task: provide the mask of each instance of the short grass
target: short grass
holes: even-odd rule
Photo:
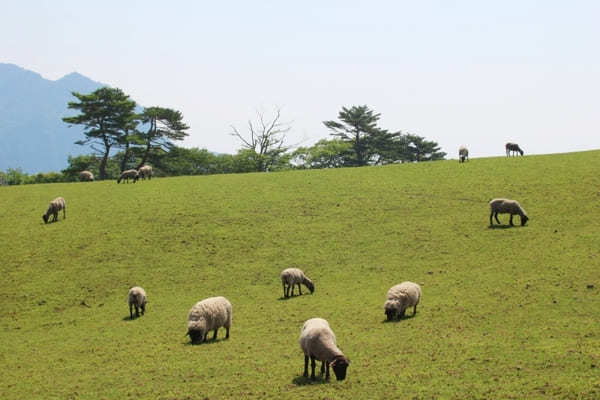
[[[0,275],[0,396],[4,399],[124,399],[128,398],[185,399],[275,398],[280,399],[364,399],[421,398],[465,399],[600,398],[600,151],[556,155],[476,159],[462,165],[455,161],[349,169],[155,179],[135,184],[108,182],[56,184],[0,188]],[[338,337],[338,345],[351,360],[346,381],[310,382],[302,377],[303,357],[297,341],[304,320],[319,316],[327,319]],[[234,314],[230,340],[223,340],[224,329],[215,343],[193,346],[185,336],[187,313],[195,302],[214,295],[225,295],[233,304]],[[386,324],[382,307],[388,287],[405,280],[421,283],[424,295],[416,317]],[[527,226],[488,228],[488,201],[494,197],[517,198],[532,218]],[[286,267],[301,267],[315,282],[316,293],[283,301],[279,273]],[[125,294],[135,284],[146,288],[149,300],[146,315],[130,322]],[[41,217],[49,201],[60,194],[67,200],[67,219],[44,226]]]

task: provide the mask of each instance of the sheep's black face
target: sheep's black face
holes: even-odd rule
[[[314,284],[311,282],[307,282],[306,285],[309,290],[311,294],[314,293]]]
[[[349,361],[348,360],[344,358],[345,359],[339,359],[335,360],[332,364],[332,367],[336,377],[336,379],[340,381],[345,379],[348,365],[349,365]]]
[[[188,334],[190,337],[192,344],[198,344],[202,343],[204,335],[204,332],[203,332],[199,330],[188,330]]]
[[[395,315],[395,314],[394,310],[390,309],[386,309],[385,312],[388,321],[392,321],[394,319]]]
[[[525,226],[525,225],[529,219],[527,216],[522,216],[521,219],[521,225],[524,226]]]
[[[42,216],[44,223],[48,223],[48,218],[50,218],[46,215],[44,215]]]

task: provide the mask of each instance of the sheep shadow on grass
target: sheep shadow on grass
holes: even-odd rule
[[[196,346],[200,347],[210,345],[216,344],[222,342],[227,341],[230,339],[228,338],[218,338],[213,340],[211,336],[205,342],[193,343],[189,339],[183,344],[186,346]]]
[[[404,315],[404,316],[397,319],[388,320],[387,318],[381,321],[381,323],[398,323],[405,320],[410,320],[416,317],[416,315]]]
[[[503,225],[490,225],[489,224],[488,229],[506,229],[518,227],[515,225],[516,226],[512,226],[509,224],[505,224]]]
[[[324,379],[324,377],[318,376],[315,380],[311,380],[311,378],[309,377],[305,377],[302,375],[298,376],[292,380],[292,383],[297,386],[304,386],[308,385],[325,384],[330,382]]]

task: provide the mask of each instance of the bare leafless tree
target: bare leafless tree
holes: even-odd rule
[[[241,140],[243,149],[253,153],[257,167],[257,171],[268,171],[271,166],[278,161],[281,156],[290,148],[285,145],[286,133],[291,130],[291,122],[281,122],[281,110],[278,106],[275,110],[273,118],[268,119],[263,111],[257,110],[257,122],[248,121],[248,132],[247,136],[242,135],[238,129],[232,125],[232,130],[231,135]]]

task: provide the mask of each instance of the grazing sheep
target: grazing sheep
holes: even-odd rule
[[[509,155],[514,152],[516,156],[517,151],[521,156],[523,156],[524,152],[519,146],[519,145],[515,143],[507,142],[505,146],[507,156],[511,156]]]
[[[489,202],[490,207],[491,211],[490,216],[490,227],[493,223],[492,217],[494,216],[498,224],[500,224],[498,217],[499,212],[500,214],[508,213],[510,214],[510,218],[509,222],[512,227],[513,225],[513,215],[518,214],[521,218],[521,225],[524,226],[529,219],[524,209],[520,205],[517,201],[508,199],[498,198],[499,199],[494,199]]]
[[[327,321],[321,318],[313,318],[306,321],[303,326],[300,334],[299,343],[304,355],[304,377],[308,377],[308,360],[311,359],[311,379],[315,380],[315,360],[321,361],[321,375],[326,371],[325,379],[328,380],[330,376],[329,371],[329,365],[333,368],[337,380],[344,380],[346,375],[346,371],[350,362],[336,345],[336,338]]]
[[[406,308],[414,306],[413,315],[414,316],[421,297],[421,289],[419,285],[413,282],[405,281],[390,288],[387,294],[387,300],[384,305],[385,314],[387,315],[387,320],[390,321],[395,318],[399,320],[400,318],[404,317]]]
[[[79,177],[80,181],[94,181],[94,176],[90,171],[84,170],[86,171],[82,171],[79,173]]]
[[[146,293],[143,288],[135,286],[131,288],[128,293],[128,301],[130,313],[130,318],[133,319],[133,307],[135,307],[136,318],[140,316],[140,308],[143,316],[145,312],[145,308],[147,301]]]
[[[459,146],[459,162],[464,162],[469,159],[468,157],[469,153],[467,148],[465,146],[461,146],[460,148]]]
[[[290,286],[291,288],[291,295],[294,296],[294,286],[297,285],[299,290],[299,294],[302,295],[301,288],[301,284],[303,284],[310,290],[311,294],[314,292],[314,284],[309,278],[304,275],[303,271],[297,268],[289,268],[282,271],[280,276],[283,287],[284,297],[287,298],[290,296]]]
[[[134,184],[139,178],[139,174],[138,171],[134,169],[129,169],[131,170],[127,170],[123,171],[117,181],[119,184],[121,180],[125,179],[127,183],[130,178],[133,179]]]
[[[152,171],[152,166],[148,165],[143,165],[145,166],[140,167],[138,171],[139,171],[139,174],[143,181],[146,177],[150,180],[152,176],[153,172]]]
[[[64,198],[58,197],[51,201],[47,210],[45,214],[42,216],[45,223],[49,223],[48,222],[49,217],[51,213],[53,216],[53,221],[58,221],[58,214],[60,210],[63,210],[63,218],[67,219],[66,218],[66,204]]]
[[[231,326],[232,314],[232,305],[225,297],[211,297],[203,300],[195,304],[189,312],[188,321],[188,330],[187,335],[189,335],[192,343],[195,344],[205,342],[209,331],[214,330],[213,340],[216,340],[218,329],[223,326],[226,330],[226,338],[229,338],[229,331]]]

